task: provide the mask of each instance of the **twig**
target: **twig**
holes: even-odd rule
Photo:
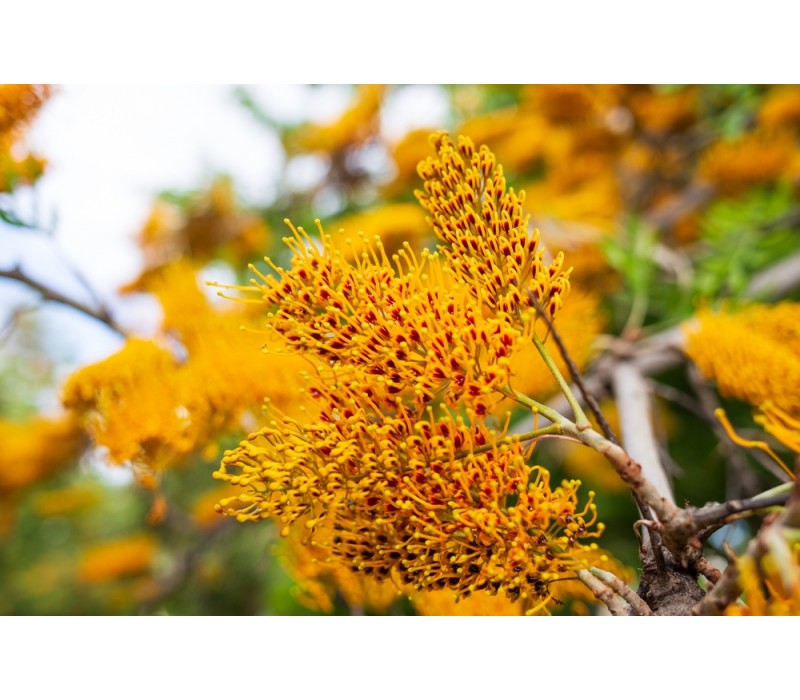
[[[564,362],[568,369],[571,378],[578,390],[583,400],[589,408],[604,436],[613,442],[619,444],[618,440],[601,411],[593,393],[588,390],[581,373],[575,364],[552,320],[549,315],[545,313],[538,301],[533,296],[529,291],[529,296],[548,326],[548,330],[554,341]]]
[[[703,556],[698,556],[694,563],[698,572],[703,575],[706,579],[712,583],[717,583],[722,575],[720,571],[714,566]]]
[[[698,509],[693,509],[692,518],[698,527],[707,527],[715,525],[735,514],[739,515],[744,514],[751,515],[763,509],[786,505],[789,498],[789,492],[766,496],[761,496],[745,499],[738,499],[719,504],[710,504]]]
[[[712,589],[694,606],[691,612],[692,615],[721,615],[727,607],[731,603],[740,595],[742,591],[739,581],[739,571],[735,562],[731,562],[727,567]]]
[[[5,278],[19,282],[38,292],[44,300],[50,301],[70,307],[87,316],[96,319],[121,336],[125,337],[126,333],[120,328],[105,309],[95,310],[50,288],[27,275],[16,265],[11,270],[0,270],[0,278]]]
[[[613,616],[627,616],[628,612],[625,607],[617,597],[611,587],[599,579],[588,570],[579,570],[577,573],[578,578],[588,587],[598,600],[602,602]]]
[[[590,567],[589,572],[598,579],[607,585],[628,603],[635,614],[639,616],[652,616],[653,612],[644,600],[623,581],[611,573],[595,567]]]

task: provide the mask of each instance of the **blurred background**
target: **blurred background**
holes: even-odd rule
[[[264,341],[237,329],[257,326],[257,317],[216,296],[203,282],[247,283],[247,264],[268,257],[287,264],[285,217],[310,230],[318,217],[328,230],[381,235],[388,250],[408,241],[415,249],[436,245],[415,196],[417,163],[433,153],[427,137],[438,128],[467,135],[494,151],[511,185],[527,192],[527,207],[549,250],[564,250],[574,289],[559,324],[568,347],[584,370],[615,337],[632,341],[675,327],[709,305],[768,297],[761,276],[800,250],[800,87],[774,85],[427,85],[135,87],[1,86],[0,99],[0,614],[517,614],[513,605],[483,599],[457,609],[447,597],[408,600],[320,562],[317,554],[266,525],[237,524],[217,516],[213,505],[227,493],[211,476],[223,452],[259,423],[264,396],[289,414],[300,400],[283,364],[259,350]],[[724,404],[736,425],[756,431],[747,403],[715,395],[683,366],[656,376],[659,436],[678,499],[698,504],[756,493],[779,482],[780,473],[747,453],[732,460],[712,428],[697,429],[709,401]],[[615,566],[635,583],[637,560],[633,502],[611,469],[587,449],[542,445],[534,456],[559,478],[578,478],[597,494],[598,509],[607,528],[601,545],[615,557]],[[544,401],[556,388],[519,368],[524,390]],[[592,613],[593,605],[577,592],[556,613]],[[186,391],[174,436],[166,435],[177,409],[163,398]],[[724,534],[734,547],[748,537],[747,524]],[[796,288],[779,294],[797,300]],[[603,403],[613,423],[613,403]]]

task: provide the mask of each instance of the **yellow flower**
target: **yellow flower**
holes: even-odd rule
[[[331,154],[351,146],[363,143],[377,132],[379,110],[385,89],[384,85],[359,85],[353,104],[336,120],[328,124],[320,125],[308,125],[302,128],[289,139],[288,148],[292,151],[320,151]]]
[[[718,187],[724,194],[736,194],[754,185],[776,181],[784,174],[790,163],[795,140],[790,134],[779,132],[769,132],[755,131],[747,134],[734,141],[718,141],[705,152],[698,167],[699,175]]]
[[[791,86],[780,86],[772,88],[767,94],[760,106],[757,117],[759,125],[769,129],[785,127],[792,127],[796,129],[800,127],[800,87],[793,85]]]
[[[10,496],[32,484],[44,479],[68,465],[76,458],[81,445],[80,433],[76,422],[69,417],[54,420],[38,418],[23,422],[0,420],[0,499]]]
[[[145,534],[139,534],[95,545],[86,550],[82,555],[78,565],[78,575],[81,580],[90,583],[100,583],[138,574],[145,572],[150,569],[157,549],[156,541],[150,536]]]
[[[27,127],[52,92],[51,86],[42,85],[0,85],[0,193],[11,191],[20,185],[33,183],[44,171],[45,161],[29,153],[20,152],[18,143]]]
[[[192,448],[187,416],[180,413],[176,399],[179,395],[177,371],[178,364],[169,352],[153,342],[133,338],[119,352],[100,362],[80,370],[69,378],[63,390],[62,399],[66,407],[83,417],[87,430],[95,442],[107,448],[111,462],[121,464],[132,460],[161,468],[176,454],[184,454]]]
[[[243,342],[242,324],[250,319],[249,310],[221,311],[214,308],[198,285],[196,272],[189,263],[178,262],[149,273],[141,281],[143,287],[157,296],[164,310],[162,333],[165,345],[168,339],[179,359],[157,342],[132,338],[120,352],[96,364],[78,371],[68,380],[63,391],[63,403],[82,418],[96,443],[108,448],[110,460],[119,465],[130,461],[157,470],[175,463],[227,431],[255,428],[253,414],[258,414],[267,394],[271,394],[274,405],[290,413],[299,394],[299,372],[308,365],[296,355],[268,352],[284,345],[268,339],[260,344]]]
[[[419,164],[426,190],[417,197],[428,212],[446,264],[425,249],[418,258],[408,244],[390,261],[379,237],[338,246],[319,224],[319,241],[297,228],[285,241],[295,255],[288,271],[267,260],[275,275],[259,274],[250,287],[232,287],[259,294],[267,308],[266,326],[280,334],[291,348],[313,360],[305,395],[317,405],[316,420],[302,422],[278,415],[225,455],[215,477],[241,488],[240,495],[222,500],[218,510],[241,521],[276,520],[284,537],[304,532],[301,544],[324,552],[325,565],[349,566],[354,574],[381,582],[390,581],[410,592],[448,589],[459,597],[483,590],[523,601],[527,613],[543,610],[554,597],[550,587],[586,565],[597,546],[583,541],[601,534],[590,492],[587,505],[578,506],[577,480],[551,486],[548,470],[530,465],[520,441],[492,428],[485,422],[493,406],[510,389],[510,358],[523,340],[530,345],[537,314],[556,315],[569,288],[561,254],[548,266],[537,233],[529,235],[521,197],[509,190],[491,152],[460,137],[457,148],[445,134],[433,138],[438,155]]]
[[[356,571],[384,580],[394,576],[397,583],[418,590],[450,589],[459,594],[482,590],[503,591],[512,599],[526,599],[535,610],[551,600],[550,584],[585,566],[586,555],[596,547],[580,543],[581,538],[596,537],[603,529],[590,530],[597,517],[589,494],[589,504],[580,509],[577,498],[578,481],[566,481],[552,488],[547,470],[528,465],[519,442],[501,442],[501,436],[480,424],[470,425],[448,413],[438,420],[397,406],[393,415],[376,415],[357,405],[360,393],[354,391],[350,406],[306,426],[277,419],[245,440],[235,450],[227,452],[215,477],[243,487],[241,495],[221,501],[219,510],[242,521],[274,519],[283,525],[282,534],[289,535],[292,525],[301,521],[311,544],[329,552],[330,561],[349,565]]]
[[[793,415],[800,415],[800,394],[796,391],[800,383],[800,303],[784,302],[773,306],[754,304],[738,312],[702,310],[697,315],[696,322],[686,328],[688,339],[686,352],[705,377],[714,380],[722,395],[748,402],[754,406],[759,406],[770,400],[776,408]]]
[[[430,222],[436,235],[447,245],[440,248],[458,279],[469,285],[474,296],[493,311],[506,312],[523,328],[531,316],[525,311],[535,309],[534,300],[549,316],[555,316],[569,290],[568,271],[563,271],[563,253],[559,253],[550,265],[544,263],[544,251],[539,244],[539,232],[528,233],[529,216],[523,212],[524,193],[507,188],[502,168],[487,147],[476,149],[471,139],[460,137],[456,146],[446,134],[440,133],[431,138],[438,155],[420,163],[418,172],[424,181],[424,192],[417,191],[417,197],[430,216]]]

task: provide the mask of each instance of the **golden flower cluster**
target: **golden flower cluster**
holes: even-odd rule
[[[63,390],[63,403],[80,416],[95,443],[106,448],[112,462],[119,464],[130,462],[156,470],[179,460],[227,431],[241,429],[244,423],[254,428],[252,413],[259,411],[265,396],[277,387],[273,373],[284,372],[287,379],[298,372],[302,361],[291,356],[274,355],[270,364],[265,366],[263,353],[258,346],[239,342],[237,332],[247,316],[241,312],[229,313],[215,309],[198,286],[195,271],[189,263],[175,263],[150,274],[141,283],[158,298],[164,311],[161,336],[158,340],[130,339],[120,351],[100,362],[80,370],[70,377]],[[296,394],[291,383],[280,382],[272,400],[285,409]]]
[[[487,147],[476,148],[471,139],[461,136],[456,144],[443,132],[431,139],[438,154],[420,163],[418,171],[424,182],[424,192],[418,191],[417,197],[430,216],[429,221],[439,239],[445,243],[440,249],[460,279],[469,284],[473,295],[491,310],[506,313],[517,327],[524,327],[532,316],[524,311],[538,306],[554,318],[569,290],[568,271],[563,271],[563,254],[559,253],[549,265],[545,262],[538,231],[528,231],[529,216],[523,210],[524,194],[507,187],[502,168]]]
[[[331,560],[381,580],[388,578],[419,591],[448,588],[461,596],[485,589],[525,600],[536,610],[551,599],[550,583],[573,576],[576,569],[585,567],[593,546],[580,541],[602,533],[602,524],[590,530],[596,519],[594,504],[578,506],[577,491],[580,482],[568,481],[552,488],[547,470],[527,464],[523,447],[486,428],[483,424],[471,425],[447,412],[440,419],[398,406],[391,416],[358,406],[360,391],[354,389],[350,396],[353,407],[306,425],[279,419],[248,437],[237,449],[227,452],[215,477],[247,488],[243,494],[221,501],[219,510],[242,521],[277,519],[285,536],[299,520],[308,532],[309,542],[327,551]]]
[[[0,193],[10,192],[20,184],[30,184],[43,172],[45,164],[43,160],[29,153],[21,154],[13,148],[18,142],[29,124],[52,93],[52,88],[46,85],[13,84],[0,86]]]
[[[289,271],[267,260],[274,274],[257,273],[250,286],[232,288],[258,294],[267,309],[266,324],[296,352],[312,361],[304,392],[316,408],[316,419],[301,422],[273,412],[273,420],[226,454],[214,476],[242,489],[240,494],[221,500],[218,511],[243,521],[275,520],[285,537],[298,537],[316,561],[413,593],[447,589],[459,599],[478,591],[503,592],[531,613],[545,608],[553,599],[552,584],[574,577],[597,550],[585,541],[602,533],[591,498],[580,507],[577,480],[551,486],[549,471],[528,463],[529,453],[517,439],[491,426],[492,407],[511,392],[511,356],[531,341],[538,313],[557,314],[570,287],[560,253],[549,265],[522,209],[523,196],[509,190],[492,153],[461,137],[457,146],[443,133],[431,139],[438,154],[419,165],[426,192],[417,194],[441,243],[441,255],[424,251],[417,257],[408,243],[390,259],[379,237],[339,244],[318,225],[318,239],[289,224],[293,235],[284,240],[294,254]]]
[[[719,311],[703,310],[697,313],[697,322],[687,328],[687,353],[706,378],[713,379],[722,395],[745,401],[757,407],[768,401],[777,408],[796,417],[800,416],[800,396],[796,389],[800,384],[800,304],[793,302],[783,302],[772,306],[754,304],[738,311]]]

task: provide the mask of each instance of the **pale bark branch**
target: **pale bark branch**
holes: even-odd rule
[[[613,616],[627,616],[628,612],[622,602],[611,588],[587,570],[579,570],[577,573],[578,578],[586,585],[595,596],[599,600],[604,604]]]
[[[590,573],[608,586],[628,603],[634,613],[639,616],[652,616],[653,612],[644,600],[623,581],[612,574],[596,567],[592,567],[589,571]]]

